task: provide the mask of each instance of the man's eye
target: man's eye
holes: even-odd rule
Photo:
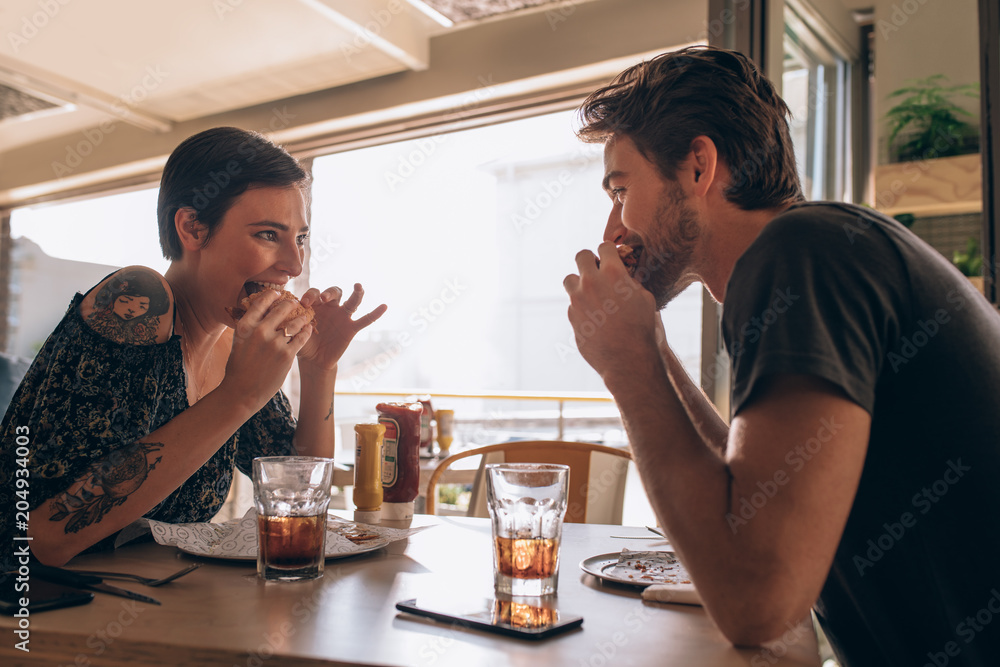
[[[618,203],[622,204],[625,192],[625,188],[613,188],[611,191],[611,198]]]
[[[303,234],[299,236],[298,236],[296,240],[298,246],[304,246],[306,242],[309,237],[309,234]]]

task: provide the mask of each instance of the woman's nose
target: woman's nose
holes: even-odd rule
[[[291,243],[283,245],[277,268],[288,275],[293,278],[299,275],[302,271],[303,266],[304,250],[294,239]]]

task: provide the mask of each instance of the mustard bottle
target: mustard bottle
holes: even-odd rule
[[[447,457],[451,445],[453,441],[453,434],[454,414],[454,410],[436,410],[435,415],[438,429],[437,434],[437,438],[439,445],[439,452],[442,457]]]
[[[383,442],[386,427],[380,423],[355,425],[356,438],[353,499],[356,506],[354,520],[361,523],[376,524],[380,523],[383,498],[382,474]]]

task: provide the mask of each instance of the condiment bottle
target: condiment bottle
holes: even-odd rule
[[[367,423],[355,425],[356,438],[353,499],[357,509],[354,514],[354,521],[362,523],[376,524],[380,522],[383,500],[382,470],[383,454],[383,440],[386,428],[384,424],[378,423],[373,424]]]
[[[414,503],[419,491],[419,472],[420,420],[423,409],[421,403],[381,403],[376,406],[379,424],[384,425],[382,479],[384,497],[382,516],[383,520],[398,521],[412,519]]]
[[[421,415],[420,432],[420,455],[424,457],[432,457],[434,452],[434,436],[433,421],[435,417],[434,411],[432,407],[430,395],[407,397],[409,402],[419,401],[423,407],[423,411]]]
[[[454,410],[438,410],[434,413],[437,424],[437,439],[439,446],[440,454],[446,457],[453,441]]]

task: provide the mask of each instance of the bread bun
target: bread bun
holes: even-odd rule
[[[282,301],[295,301],[296,307],[276,329],[282,329],[286,326],[293,320],[303,315],[308,315],[309,319],[307,323],[315,323],[315,312],[311,307],[303,306],[295,295],[286,290],[280,290],[278,298],[271,305],[268,310],[269,311]],[[254,300],[265,294],[267,290],[256,292],[242,299],[238,307],[226,307],[227,313],[232,317],[234,321],[239,321],[245,314]]]

